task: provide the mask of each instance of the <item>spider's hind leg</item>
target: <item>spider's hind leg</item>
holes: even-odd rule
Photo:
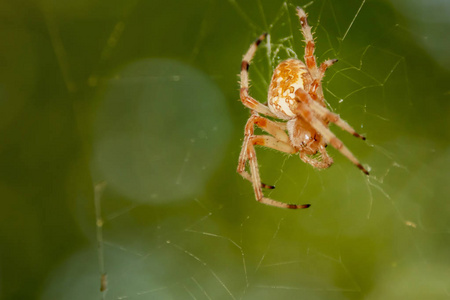
[[[305,51],[304,60],[314,80],[319,77],[315,55],[314,57],[315,44],[313,36],[311,30],[311,28],[308,23],[307,19],[307,15],[303,9],[297,6],[296,10],[300,21],[302,33],[305,39]]]

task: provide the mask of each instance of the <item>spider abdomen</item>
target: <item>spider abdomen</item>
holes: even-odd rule
[[[295,95],[295,91],[300,88],[304,90],[308,90],[312,82],[311,76],[305,64],[301,61],[297,59],[289,59],[282,62],[275,68],[268,92],[268,105],[270,110],[280,119],[287,120],[295,118],[296,114],[294,113],[297,103]]]

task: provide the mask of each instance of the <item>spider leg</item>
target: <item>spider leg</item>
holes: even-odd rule
[[[310,206],[309,204],[295,205],[297,204],[289,204],[273,200],[269,198],[264,197],[260,178],[258,164],[254,147],[254,145],[259,145],[269,147],[283,152],[290,153],[296,153],[298,149],[296,149],[290,145],[271,136],[262,135],[260,136],[252,136],[249,141],[247,148],[247,154],[249,161],[251,175],[251,179],[253,186],[255,194],[256,200],[264,204],[282,208],[288,208],[293,209],[306,208]]]
[[[301,98],[298,106],[296,110],[296,113],[305,119],[316,130],[321,134],[327,144],[330,144],[339,151],[360,169],[367,175],[369,175],[369,173],[361,164],[358,160],[342,142],[323,124],[321,120],[317,119],[314,114],[314,111],[311,110],[308,105],[304,104],[304,98],[310,98],[308,94],[304,91],[299,88],[296,92],[296,97]],[[316,102],[311,99],[309,103]]]
[[[325,149],[324,145],[320,145],[319,150],[321,154],[322,160],[322,161],[317,160],[310,157],[303,152],[300,152],[300,157],[304,162],[309,164],[317,168],[322,169],[330,167],[333,163],[333,159],[329,156]]]
[[[325,145],[320,145],[319,150],[321,154],[322,158],[322,162],[326,163],[328,166],[328,167],[332,165],[333,164],[333,160],[328,154],[325,148]]]
[[[299,7],[297,7],[297,14],[300,20],[302,33],[305,39],[305,51],[304,60],[307,67],[313,79],[310,90],[310,94],[313,99],[319,101],[324,105],[323,96],[321,82],[324,76],[325,71],[338,60],[335,59],[328,60],[322,63],[318,70],[316,59],[314,55],[315,46],[314,39],[312,34],[311,29],[307,21],[307,14]]]
[[[365,141],[366,138],[355,131],[348,123],[343,120],[336,114],[331,112],[325,107],[324,107],[317,102],[311,99],[310,95],[305,92],[305,91],[301,89],[297,89],[295,93],[297,98],[303,103],[310,107],[312,111],[325,120],[334,123],[340,127],[354,136],[359,138]]]
[[[247,180],[252,181],[251,176],[245,170],[246,162],[248,161],[247,152],[248,145],[250,140],[254,135],[254,127],[255,125],[272,135],[277,139],[286,143],[289,144],[289,138],[286,132],[286,124],[281,122],[276,122],[272,121],[260,116],[255,112],[253,112],[247,123],[245,127],[245,135],[243,144],[239,159],[237,171],[239,173]],[[267,184],[261,183],[262,187],[272,189],[276,187]]]
[[[296,7],[297,13],[300,20],[301,28],[302,33],[305,39],[305,51],[304,60],[310,72],[313,79],[317,79],[319,76],[316,60],[314,54],[315,45],[313,36],[311,32],[311,28],[307,21],[307,15],[301,7]]]
[[[327,69],[338,61],[337,59],[329,59],[321,64],[319,70],[319,77],[322,78],[324,77],[325,72]]]
[[[250,144],[253,145],[257,145],[264,146],[283,152],[290,154],[294,154],[298,152],[298,149],[283,141],[279,140],[276,138],[272,136],[266,135],[255,135],[250,138]]]
[[[249,78],[248,71],[252,58],[253,58],[259,44],[264,40],[268,33],[264,33],[251,45],[247,52],[244,56],[241,64],[240,81],[240,98],[243,104],[247,107],[259,113],[273,117],[276,117],[270,110],[267,106],[259,102],[249,95],[248,90],[249,92]]]
[[[250,136],[254,134],[254,125],[255,125],[262,129],[273,136],[277,139],[284,142],[289,144],[290,140],[288,134],[285,132],[286,128],[286,123],[282,122],[276,122],[260,116],[254,112],[247,122],[245,129],[245,135]]]
[[[310,97],[317,101],[319,98],[321,103],[325,105],[323,101],[323,94],[321,86],[321,81],[322,81],[326,71],[329,67],[338,61],[337,59],[331,59],[322,63],[319,68],[318,76],[312,83],[309,90]]]

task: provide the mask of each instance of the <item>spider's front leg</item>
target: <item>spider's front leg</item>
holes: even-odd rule
[[[298,89],[295,93],[298,100],[305,104],[316,114],[321,118],[329,122],[335,123],[336,125],[340,127],[354,136],[363,140],[367,139],[358,133],[345,121],[340,118],[337,114],[330,112],[327,108],[322,106],[317,102],[312,99],[310,94],[307,94],[303,89]]]
[[[244,135],[244,140],[240,155],[239,160],[237,171],[242,176],[246,179],[252,182],[251,175],[245,170],[246,164],[249,159],[247,154],[249,146],[248,146],[254,136],[254,127],[255,125],[259,127],[279,140],[289,144],[289,138],[285,131],[286,129],[286,123],[276,122],[272,121],[260,116],[256,111],[252,111],[252,115],[248,120],[245,126]],[[262,183],[261,184],[262,188],[274,189],[276,187]]]
[[[289,204],[273,200],[269,198],[264,197],[262,190],[262,186],[260,178],[259,169],[255,150],[253,145],[259,145],[268,147],[277,150],[291,154],[297,152],[297,149],[288,144],[278,140],[272,136],[264,135],[258,136],[253,136],[249,139],[249,143],[247,144],[246,153],[249,163],[250,170],[250,174],[248,174],[253,185],[256,200],[264,204],[282,208],[296,209],[303,208],[308,208],[311,204],[305,204],[299,205],[293,204]]]
[[[323,124],[315,115],[316,114],[323,117],[325,120],[330,119],[330,121],[343,128],[343,129],[364,140],[365,138],[354,131],[354,129],[336,115],[330,112],[325,108],[320,106],[318,103],[311,99],[308,93],[301,89],[297,89],[295,93],[297,99],[299,100],[296,112],[299,115],[313,127],[323,138],[326,143],[331,145],[339,151],[360,169],[364,174],[369,175],[369,173],[358,160],[342,142],[330,131],[328,127]]]
[[[306,154],[304,152],[300,151],[300,157],[302,161],[311,165],[316,168],[320,169],[324,169],[329,167],[333,164],[333,160],[328,154],[326,151],[325,146],[321,145],[320,144],[319,149],[319,150],[322,160],[315,159],[310,157]]]
[[[270,188],[274,188],[261,183],[259,169],[254,146],[257,145],[264,146],[283,152],[291,154],[298,152],[297,149],[290,145],[288,136],[285,131],[285,124],[271,121],[259,116],[255,111],[249,119],[245,128],[245,137],[239,160],[237,172],[241,174],[246,179],[252,182],[256,199],[258,201],[264,204],[284,208],[296,209],[301,208],[306,208],[310,206],[309,204],[298,205],[294,204],[288,204],[280,202],[264,197],[262,189],[263,187]],[[267,132],[274,136],[264,135],[253,135],[254,131],[254,125],[257,125]],[[250,174],[245,170],[247,161],[249,162]]]

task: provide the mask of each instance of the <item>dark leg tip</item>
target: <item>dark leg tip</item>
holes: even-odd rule
[[[357,167],[361,170],[367,175],[369,175],[369,172],[360,164],[358,164]]]
[[[255,42],[256,46],[260,46],[259,45],[262,41],[263,40],[265,39],[268,34],[269,33],[263,33]]]
[[[296,204],[289,204],[288,207],[290,209],[302,209],[310,207],[310,204],[294,205]]]
[[[353,136],[354,136],[363,140],[366,140],[366,137],[363,136],[355,132],[354,131]]]
[[[275,186],[269,185],[262,183],[261,182],[262,188],[273,189],[275,189]]]

